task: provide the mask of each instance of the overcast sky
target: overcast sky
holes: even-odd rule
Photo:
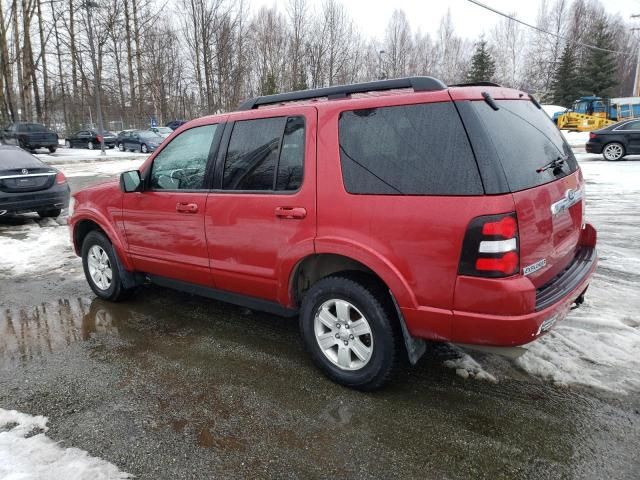
[[[484,32],[488,32],[502,17],[464,0],[341,0],[356,24],[359,31],[366,35],[380,39],[384,36],[387,23],[394,9],[399,8],[405,10],[413,30],[420,29],[424,32],[436,33],[442,16],[450,9],[457,34],[470,39],[474,39]],[[529,23],[534,23],[540,0],[480,0],[485,4],[506,13],[517,13],[518,18]],[[640,14],[640,0],[603,0],[602,3],[609,12],[620,14],[624,19],[629,20],[629,16],[634,13]],[[262,5],[271,6],[277,5],[282,12],[288,2],[284,0],[250,0],[253,9],[259,9]],[[320,7],[322,0],[308,0],[312,7]],[[637,23],[640,28],[640,18]]]

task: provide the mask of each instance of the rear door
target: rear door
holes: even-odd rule
[[[624,141],[622,142],[625,146],[627,154],[635,154],[640,152],[640,121],[632,121],[614,130],[615,133],[621,133],[624,137]]]
[[[509,190],[513,193],[519,228],[521,270],[526,273],[536,286],[544,284],[564,269],[574,259],[583,221],[584,205],[584,182],[575,157],[561,133],[544,112],[528,100],[494,100],[499,110],[495,110],[485,101],[471,102],[494,148],[505,176]],[[560,159],[556,169],[549,163]]]
[[[250,111],[234,117],[235,122],[228,123],[216,170],[215,188],[207,199],[205,226],[212,272],[217,288],[277,302],[278,289],[283,278],[280,268],[296,255],[296,251],[303,245],[312,250],[316,229],[315,164],[316,109],[312,107],[291,107],[272,110]]]

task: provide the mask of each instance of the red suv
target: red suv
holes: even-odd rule
[[[333,380],[359,390],[381,387],[403,356],[414,364],[425,349],[425,340],[505,347],[528,343],[548,331],[575,304],[580,305],[597,262],[595,229],[584,221],[584,180],[573,153],[554,124],[529,94],[491,84],[450,86],[427,76],[294,92],[250,99],[236,112],[199,118],[179,127],[138,170],[122,173],[120,182],[97,185],[75,194],[75,211],[69,219],[75,251],[82,257],[86,277],[95,294],[107,300],[120,301],[145,281],[282,315],[298,316],[304,342],[316,364]]]

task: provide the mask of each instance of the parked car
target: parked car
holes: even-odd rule
[[[92,150],[101,146],[101,138],[99,134],[96,130],[87,129],[76,132],[76,133],[66,137],[65,141],[65,145],[67,148],[84,147]],[[114,148],[116,144],[116,136],[113,132],[105,131],[104,134],[104,140],[105,148]]]
[[[176,130],[179,127],[188,122],[185,120],[174,120],[169,122],[164,126],[171,128],[172,130]]]
[[[126,129],[128,130],[123,130],[117,133],[116,140],[116,146],[120,151],[124,151],[124,138],[130,136],[132,133],[138,131],[135,129]]]
[[[43,125],[35,123],[17,122],[8,125],[6,128],[0,131],[0,140],[7,145],[14,145],[29,151],[33,151],[38,148],[47,148],[50,153],[54,153],[58,146],[58,135],[54,132]]]
[[[119,149],[122,151],[138,151],[143,153],[147,153],[155,151],[165,138],[154,132],[147,130],[137,130],[123,136],[119,141]]]
[[[640,154],[640,119],[633,119],[614,124],[599,130],[589,133],[589,140],[586,145],[586,152],[591,153],[602,154],[605,160],[612,161],[616,161],[620,160],[627,155]]]
[[[199,118],[165,144],[138,169],[121,174],[120,181],[92,187],[75,193],[76,209],[69,222],[76,253],[82,257],[86,278],[95,295],[114,302],[126,298],[144,281],[283,315],[298,316],[303,340],[315,363],[330,379],[350,387],[368,390],[384,385],[402,355],[414,364],[425,350],[424,340],[507,348],[535,341],[566,316],[571,306],[581,304],[597,262],[595,229],[584,221],[584,180],[577,161],[561,133],[532,97],[521,91],[487,85],[449,87],[432,77],[414,77],[259,97],[245,102],[237,112]],[[353,96],[373,91],[378,94]]]
[[[149,130],[155,133],[156,133],[164,138],[168,137],[173,131],[174,130],[169,127],[151,127]]]
[[[2,146],[0,148],[0,217],[8,214],[28,212],[36,212],[42,217],[56,217],[60,215],[62,209],[67,207],[69,203],[70,192],[66,177],[62,172],[44,163],[35,156],[15,146]]]

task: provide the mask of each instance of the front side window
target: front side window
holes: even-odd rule
[[[187,130],[172,140],[158,155],[154,160],[152,167],[150,179],[150,188],[156,190],[197,190],[203,188],[205,173],[210,151],[217,127],[217,125],[207,125]]]
[[[255,191],[267,191],[278,190],[289,191],[296,190],[301,186],[304,160],[304,117],[277,117],[272,118],[238,121],[234,126],[225,161],[223,176],[223,189],[228,190]]]

